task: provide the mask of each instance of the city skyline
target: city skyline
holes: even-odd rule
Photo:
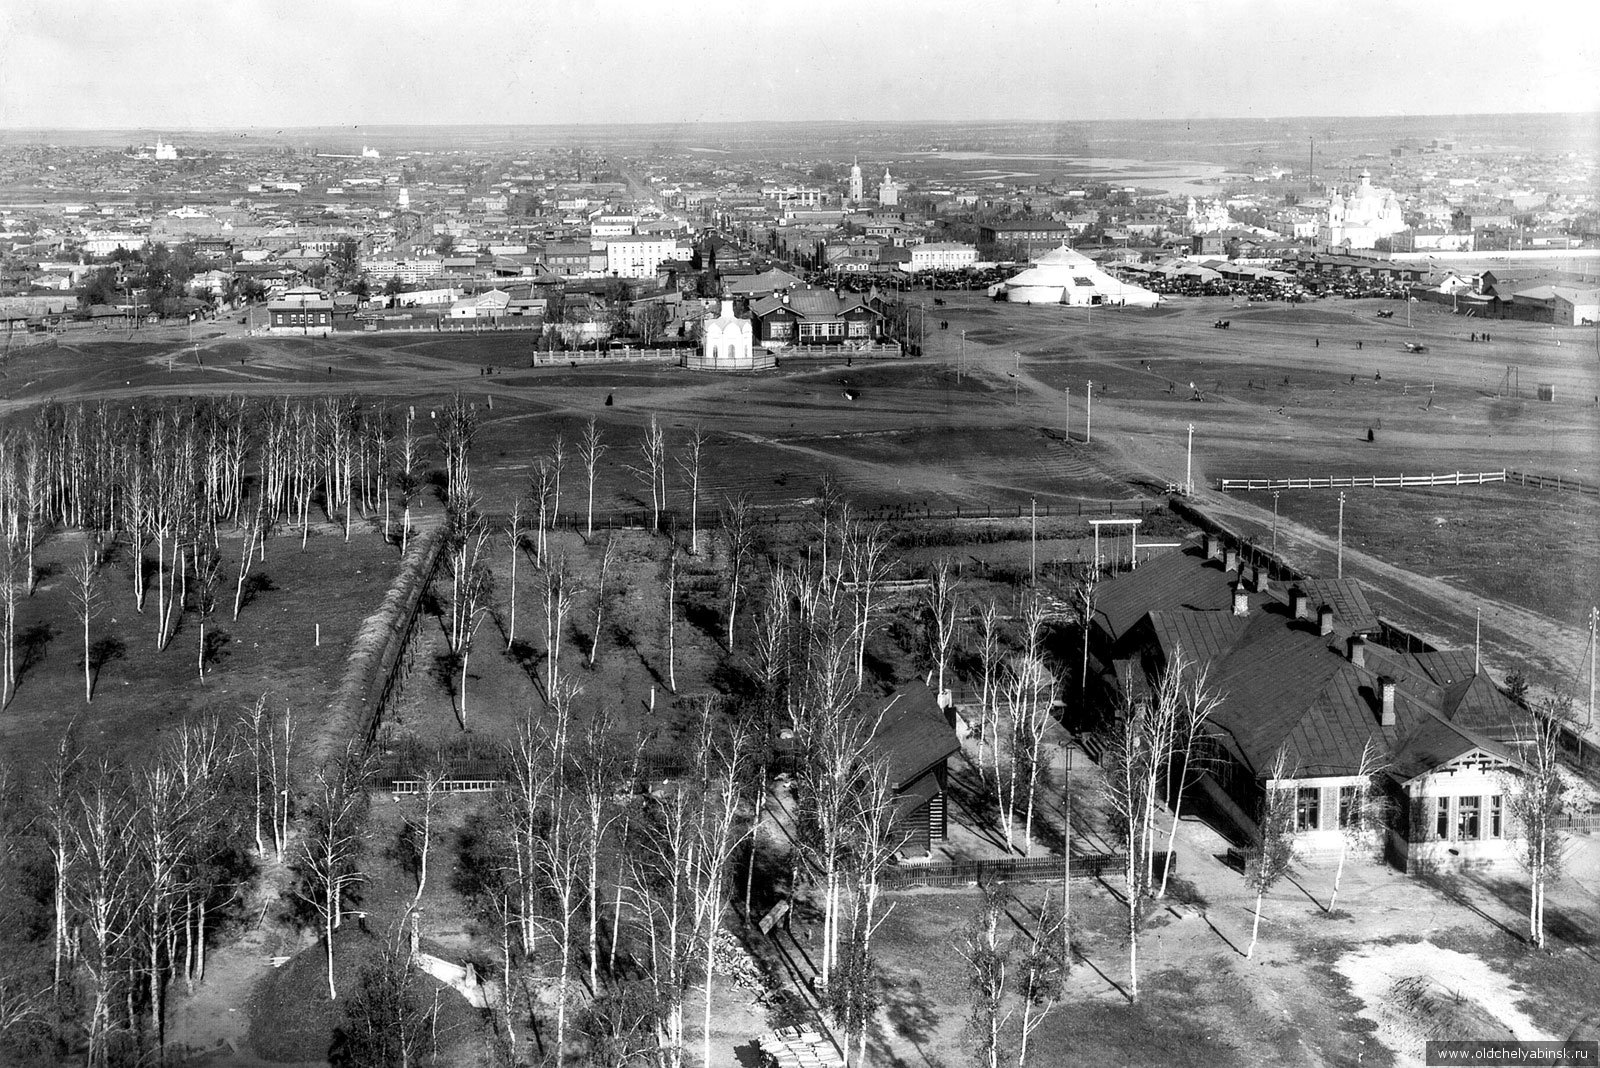
[[[410,9],[357,0],[318,5],[314,16],[254,0],[220,9],[184,0],[153,11],[88,3],[23,0],[0,9],[0,128],[163,129],[443,124],[514,125],[777,121],[1071,121],[1600,111],[1600,8],[1566,1],[1550,5],[1536,25],[1505,5],[1424,3],[1397,7],[1371,0],[1316,6],[1269,0],[1148,0],[1093,6],[1028,1],[993,9],[961,2],[852,4],[818,0],[803,15],[723,0],[648,6],[630,0],[597,9],[568,0],[534,6],[448,1]]]

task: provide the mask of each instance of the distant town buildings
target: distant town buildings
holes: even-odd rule
[[[909,260],[902,269],[912,273],[931,270],[954,271],[970,268],[977,262],[977,249],[971,245],[953,242],[930,242],[909,247]]]
[[[628,278],[641,278],[654,277],[663,262],[680,256],[676,237],[669,236],[632,236],[606,238],[604,244],[606,273],[617,277]]]
[[[334,302],[321,291],[312,287],[299,287],[289,290],[281,297],[267,303],[268,333],[307,336],[326,336],[332,332]]]

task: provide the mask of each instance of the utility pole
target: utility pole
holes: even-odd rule
[[[966,329],[960,331],[961,339],[960,362],[961,369],[958,373],[958,381],[964,372],[966,360],[966,347],[965,343],[966,337]]]
[[[1086,384],[1086,429],[1085,440],[1087,445],[1092,439],[1092,380],[1088,380]]]
[[[1339,504],[1336,567],[1336,577],[1342,578],[1342,539],[1344,508],[1346,497],[1345,493],[1341,492],[1338,499]]]
[[[1477,607],[1475,611],[1474,661],[1474,675],[1478,674],[1480,667],[1481,635],[1481,607]]]
[[[1600,608],[1592,607],[1589,617],[1590,643],[1590,682],[1588,712],[1585,725],[1593,727],[1594,719],[1596,698],[1595,694],[1596,688],[1595,672],[1596,668],[1596,646],[1597,632],[1600,632]]]
[[[1037,583],[1037,521],[1036,498],[1030,498],[1030,583],[1036,587]]]
[[[1189,423],[1187,427],[1188,435],[1185,487],[1185,495],[1193,497],[1192,465],[1192,449],[1194,429],[1193,423]]]
[[[1072,740],[1068,737],[1062,741],[1065,765],[1065,778],[1063,794],[1063,918],[1062,929],[1064,954],[1062,960],[1071,962],[1070,907],[1071,859],[1070,850],[1072,838],[1071,809],[1072,764]]]
[[[1064,388],[1066,403],[1065,434],[1066,441],[1070,444],[1070,384]]]
[[[1276,554],[1277,544],[1278,516],[1278,503],[1280,494],[1279,491],[1272,491],[1273,507],[1272,546],[1272,551]]]

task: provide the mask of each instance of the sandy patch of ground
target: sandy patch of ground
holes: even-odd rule
[[[1424,941],[1371,947],[1347,954],[1338,960],[1335,967],[1350,982],[1352,994],[1364,1003],[1358,1015],[1377,1023],[1379,1039],[1395,1053],[1401,1065],[1422,1065],[1425,1041],[1449,1039],[1481,1039],[1550,1040],[1557,1037],[1541,1029],[1517,1007],[1517,997],[1506,976],[1475,957]]]

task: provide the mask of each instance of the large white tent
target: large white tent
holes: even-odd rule
[[[1094,261],[1063,245],[1033,260],[1031,266],[1017,275],[990,288],[990,297],[1018,303],[1064,304],[1078,306],[1099,304],[1152,307],[1161,303],[1159,295],[1134,284],[1122,281],[1102,271]]]

